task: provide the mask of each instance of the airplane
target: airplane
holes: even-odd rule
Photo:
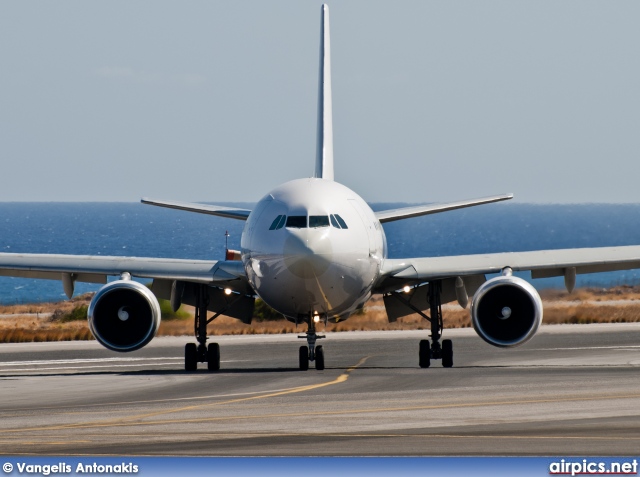
[[[358,194],[334,180],[330,42],[328,5],[321,6],[321,28],[316,159],[314,176],[285,182],[262,197],[252,210],[231,207],[163,200],[141,199],[146,204],[244,221],[240,251],[226,249],[225,261],[45,254],[0,254],[0,276],[10,276],[61,280],[66,295],[71,299],[76,281],[105,284],[94,295],[88,309],[88,323],[95,339],[106,348],[118,352],[129,352],[146,346],[157,333],[161,319],[158,298],[169,300],[175,311],[184,303],[195,307],[194,325],[196,342],[185,344],[185,370],[192,371],[205,362],[210,371],[220,370],[220,346],[207,340],[207,326],[222,314],[250,324],[257,296],[291,322],[307,325],[306,344],[299,347],[299,368],[307,371],[311,362],[318,371],[325,368],[324,348],[316,341],[326,337],[316,334],[317,323],[345,321],[375,294],[382,294],[389,322],[416,312],[430,322],[430,336],[418,343],[418,366],[429,369],[432,360],[440,360],[443,367],[453,367],[453,341],[442,338],[443,329],[442,304],[456,301],[465,309],[469,303],[472,324],[479,337],[495,347],[514,347],[533,338],[543,320],[543,307],[536,288],[513,272],[530,271],[532,279],[562,276],[569,293],[574,289],[577,274],[640,268],[640,246],[609,247],[395,259],[387,259],[387,247],[383,223],[512,199],[512,193],[442,204],[430,204],[374,212]],[[132,278],[152,280],[151,289]]]

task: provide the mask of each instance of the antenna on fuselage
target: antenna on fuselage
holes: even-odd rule
[[[230,250],[228,247],[228,239],[230,235],[227,229],[225,232],[225,260],[228,261],[240,261],[241,259],[241,252],[236,250]]]
[[[318,110],[316,165],[314,177],[323,179],[334,180],[333,153],[332,110],[331,75],[330,46],[329,21],[329,12],[328,5],[322,5],[321,28],[320,56],[319,75]]]

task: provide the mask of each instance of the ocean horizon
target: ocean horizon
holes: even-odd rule
[[[12,253],[38,253],[156,257],[219,260],[224,259],[225,231],[229,232],[229,248],[238,249],[244,222],[230,219],[127,202],[0,202],[0,251]],[[387,237],[389,258],[458,255],[568,248],[640,245],[640,204],[524,204],[507,202],[481,206],[387,223],[384,228]],[[0,277],[0,304],[34,303],[66,299],[60,281]],[[577,286],[607,287],[624,284],[635,285],[640,283],[640,270],[578,275]],[[539,289],[564,287],[562,278],[531,280],[529,273],[519,274]],[[401,203],[373,203],[371,208],[378,210],[413,205]],[[98,290],[99,285],[77,283],[76,294]],[[224,202],[224,205],[251,208],[251,203]]]

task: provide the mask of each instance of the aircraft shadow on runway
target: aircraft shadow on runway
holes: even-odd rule
[[[226,368],[213,372],[203,369],[188,372],[182,369],[146,370],[116,371],[96,371],[92,370],[62,373],[35,373],[13,374],[0,374],[0,380],[10,380],[23,377],[59,377],[82,376],[183,376],[203,376],[207,375],[212,376],[230,374],[237,374],[298,373],[320,373],[313,369],[302,371],[298,368],[293,367],[281,368],[271,367],[267,368]],[[416,366],[359,366],[357,370],[415,370],[426,375],[443,370],[450,372],[454,370],[483,369],[489,370],[506,369],[540,369],[579,368],[583,369],[592,368],[623,369],[636,366],[625,364],[573,364],[569,365],[563,364],[547,364],[542,365],[528,364],[501,364],[457,366],[453,368],[444,368],[437,366],[427,369],[422,369]],[[346,372],[350,367],[326,367],[324,371],[337,371]]]
[[[230,374],[256,374],[279,373],[320,373],[312,368],[307,371],[302,371],[297,368],[271,368],[226,368],[213,372],[203,368],[196,371],[186,371],[182,369],[144,369],[128,371],[102,371],[88,370],[84,371],[80,369],[74,372],[54,373],[31,373],[9,374],[0,374],[0,380],[28,377],[54,377],[77,376],[203,376],[207,375],[212,376]],[[377,370],[414,369],[425,374],[441,369],[452,369],[435,366],[427,370],[423,370],[416,366],[359,366],[357,370]],[[524,365],[526,366],[496,364],[488,366],[458,366],[454,369],[468,369],[483,368],[487,369],[508,368],[555,367],[546,365],[546,366]],[[345,372],[352,368],[351,366],[336,366],[334,367],[326,367],[323,371],[338,371]]]

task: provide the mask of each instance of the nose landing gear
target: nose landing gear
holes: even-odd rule
[[[324,370],[324,354],[322,345],[316,346],[316,340],[325,338],[325,336],[316,334],[314,317],[310,315],[308,329],[306,335],[298,336],[298,338],[305,339],[307,340],[307,346],[302,345],[299,349],[299,369],[305,371],[309,369],[309,362],[315,362],[315,366],[316,370]]]

